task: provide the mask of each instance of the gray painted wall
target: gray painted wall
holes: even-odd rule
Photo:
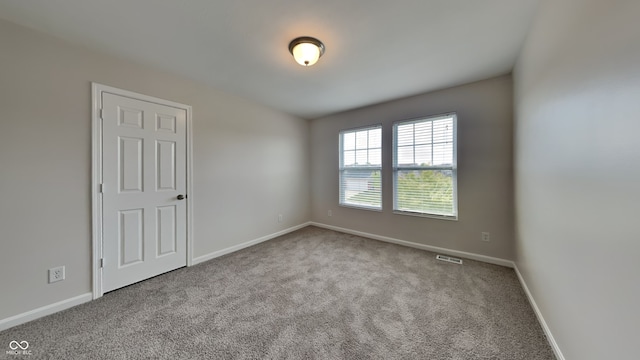
[[[512,259],[513,228],[512,147],[512,80],[509,75],[372,106],[322,118],[311,121],[311,215],[312,221],[417,243],[463,251],[504,259]],[[458,113],[458,174],[459,220],[453,221],[392,214],[392,122],[402,120],[454,111]],[[378,212],[338,206],[338,135],[340,130],[373,124],[383,124],[383,212]],[[482,231],[491,232],[491,241],[487,243],[480,240]],[[328,217],[328,210],[332,210],[333,216]]]
[[[195,256],[201,256],[311,220],[323,223],[419,243],[515,260],[566,359],[636,358],[640,325],[638,274],[640,194],[640,121],[640,60],[639,1],[544,0],[515,70],[515,136],[512,140],[512,78],[505,76],[330,116],[309,123],[165,72],[83,49],[0,20],[0,269],[0,319],[91,291],[90,169],[91,165],[90,81],[96,82],[192,105],[194,110]],[[459,117],[459,174],[460,220],[456,222],[391,214],[391,125],[394,121],[456,110]],[[341,129],[383,123],[385,170],[383,174],[384,212],[373,212],[337,206],[338,133]],[[66,264],[67,281],[47,285],[47,268]],[[513,243],[512,141],[514,140],[516,235]],[[491,243],[480,242],[480,231],[491,231]],[[234,193],[258,185],[258,189],[238,197]],[[284,223],[276,223],[277,213],[284,213]]]
[[[640,2],[636,0],[546,0],[541,3],[537,17],[516,67],[515,177],[517,225],[516,262],[551,331],[566,359],[637,359],[640,352],[640,277],[640,221],[640,26]]]
[[[166,73],[83,49],[4,21],[0,21],[0,190],[0,320],[11,316],[91,291],[91,81],[187,104],[193,106],[194,138],[194,208],[194,256],[200,256],[267,235],[309,221],[308,122]],[[47,268],[66,265],[66,281],[47,284]],[[277,222],[278,213],[285,215],[282,223]]]

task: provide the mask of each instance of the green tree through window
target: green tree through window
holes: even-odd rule
[[[453,179],[450,171],[413,170],[413,171],[400,172],[397,177],[397,209],[433,214],[448,214],[453,212],[452,206],[453,202]],[[416,194],[422,194],[417,197]]]

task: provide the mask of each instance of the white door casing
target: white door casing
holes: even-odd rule
[[[190,107],[175,103],[100,85],[94,83],[94,102],[97,118],[94,124],[94,250],[94,298],[100,297],[103,293],[191,264],[190,247],[190,214],[188,193],[190,188]],[[180,195],[186,197],[180,201]]]

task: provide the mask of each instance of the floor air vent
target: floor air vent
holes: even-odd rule
[[[462,260],[460,259],[447,256],[443,255],[438,255],[437,254],[436,259],[447,262],[458,264],[462,265]]]

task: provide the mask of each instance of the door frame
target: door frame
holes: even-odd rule
[[[94,300],[103,296],[103,270],[102,266],[103,238],[102,189],[102,160],[103,156],[102,137],[102,92],[178,108],[186,111],[186,185],[188,194],[186,208],[186,241],[187,257],[186,262],[187,266],[193,265],[193,194],[192,137],[192,106],[133,92],[92,82],[92,120],[92,187],[91,191],[92,207],[92,294]]]

